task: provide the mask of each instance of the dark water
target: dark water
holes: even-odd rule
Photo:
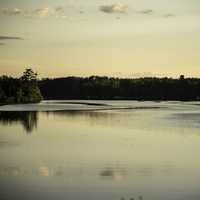
[[[32,200],[39,199],[100,200],[120,200],[124,199],[147,200],[200,200],[200,162],[199,158],[200,146],[200,105],[179,102],[167,103],[157,103],[153,104],[131,102],[142,108],[146,104],[149,109],[129,109],[89,111],[50,111],[46,112],[30,111],[0,111],[0,199],[17,199]],[[120,106],[128,102],[119,102]],[[155,105],[159,108],[154,110]]]

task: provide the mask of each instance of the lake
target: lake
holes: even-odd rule
[[[128,101],[44,101],[39,104],[9,105],[0,107],[0,200],[14,199],[27,200],[131,200],[200,200],[200,194],[200,106],[200,102],[150,102]]]

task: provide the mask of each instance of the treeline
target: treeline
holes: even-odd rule
[[[19,103],[35,103],[39,102],[43,99],[90,99],[125,100],[180,100],[185,101],[196,100],[200,100],[200,79],[196,78],[185,78],[182,74],[179,79],[167,78],[138,78],[132,79],[103,77],[97,76],[93,76],[85,78],[81,77],[72,77],[49,79],[43,79],[39,81],[37,79],[37,74],[31,69],[26,69],[22,76],[20,78],[16,78],[5,76],[0,76],[0,104]]]
[[[183,100],[187,101],[192,100],[200,100],[200,79],[194,78],[185,78],[182,74],[179,79],[165,78],[138,78],[134,79],[116,78],[101,77],[97,76],[93,76],[86,78],[76,77],[72,77],[49,79],[44,79],[39,82],[39,86],[44,99],[105,99],[112,100],[116,99],[139,100]]]
[[[42,100],[42,96],[39,89],[37,81],[37,74],[32,71],[32,69],[26,69],[22,76],[20,78],[16,78],[5,76],[1,76],[0,79],[0,104],[4,104],[21,103],[34,103],[38,102]]]

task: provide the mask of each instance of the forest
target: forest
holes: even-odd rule
[[[78,99],[111,100],[174,100],[187,101],[200,100],[200,79],[196,78],[186,78],[182,74],[178,79],[163,77],[165,78],[158,78],[154,77],[150,78],[133,78],[135,79],[127,78],[113,78],[97,76],[84,77],[70,77],[49,79],[49,78],[40,80],[38,84],[44,99]]]
[[[26,69],[23,73],[23,75],[19,78],[14,78],[9,76],[5,76],[5,75],[0,77],[0,104],[5,104],[24,103],[36,103],[41,101],[42,100],[42,96],[40,92],[40,90],[38,86],[37,75],[32,69]]]
[[[152,100],[156,101],[167,100],[193,101],[200,100],[200,79],[196,78],[185,78],[183,74],[177,79],[164,77],[164,78],[149,77],[143,78],[117,78],[102,76],[78,77],[72,77],[56,78],[52,79],[48,78],[37,80],[37,74],[31,69],[26,69],[21,77],[16,78],[5,76],[0,76],[0,104],[25,103],[36,103],[41,101],[42,99],[51,100],[55,99],[59,100],[69,99],[114,100]]]

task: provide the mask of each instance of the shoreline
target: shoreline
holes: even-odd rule
[[[0,108],[1,106],[12,105],[23,105],[34,104],[38,104],[42,102],[44,102],[48,104],[52,103],[59,104],[73,104],[93,106],[107,106],[109,105],[103,103],[85,102],[81,102],[83,101],[118,101],[127,101],[148,102],[153,102],[157,103],[164,102],[200,102],[200,100],[196,99],[189,100],[171,99],[167,99],[163,100],[163,99],[158,100],[150,99],[147,100],[147,99],[127,99],[43,99],[42,101],[38,102],[23,102],[15,103],[17,102],[11,103],[1,103],[0,101]],[[80,102],[78,102],[79,100]]]
[[[58,111],[62,112],[66,111],[71,112],[88,112],[93,111],[93,112],[97,111],[128,110],[157,110],[162,109],[166,110],[168,109],[170,105],[179,106],[195,106],[198,111],[198,106],[200,106],[200,104],[195,101],[191,101],[191,103],[188,101],[133,101],[107,101],[99,100],[99,102],[94,100],[87,101],[81,100],[62,101],[56,100],[49,100],[45,101],[41,101],[40,103],[12,104],[1,104],[0,108],[0,112],[5,112],[9,111],[18,112],[32,111],[45,112],[54,112]]]

